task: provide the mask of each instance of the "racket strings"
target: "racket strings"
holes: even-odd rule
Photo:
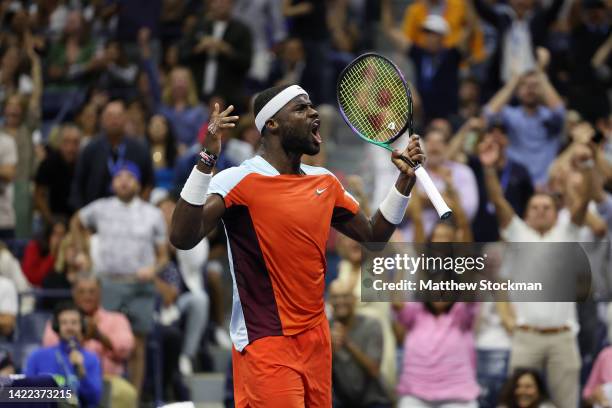
[[[351,125],[364,137],[377,142],[385,143],[394,138],[407,122],[411,115],[411,108],[408,96],[406,92],[404,82],[395,67],[382,58],[374,56],[370,56],[360,60],[346,71],[340,82],[338,89],[339,103]]]

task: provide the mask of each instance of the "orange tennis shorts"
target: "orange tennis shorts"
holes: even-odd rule
[[[305,408],[330,408],[332,404],[331,377],[331,345],[328,319],[323,319],[321,323],[312,328],[293,336],[273,336],[261,338],[246,346],[242,353],[232,348],[235,408]]]

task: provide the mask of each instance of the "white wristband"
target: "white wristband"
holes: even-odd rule
[[[410,196],[404,196],[393,186],[386,197],[380,205],[379,209],[384,218],[392,224],[397,225],[401,223],[408,206]]]
[[[213,174],[206,174],[198,170],[196,165],[194,166],[180,194],[181,198],[190,204],[200,206],[205,203],[207,191]]]

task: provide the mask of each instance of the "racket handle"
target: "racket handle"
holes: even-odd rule
[[[452,214],[452,212],[445,202],[432,180],[426,170],[422,166],[418,166],[415,170],[415,174],[425,192],[434,206],[441,220],[449,218]]]

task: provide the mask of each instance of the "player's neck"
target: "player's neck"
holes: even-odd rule
[[[259,153],[261,156],[281,174],[291,174],[296,175],[301,174],[300,170],[301,158],[302,154],[287,152],[279,145],[281,144],[276,145],[271,143],[268,143],[263,146]]]

